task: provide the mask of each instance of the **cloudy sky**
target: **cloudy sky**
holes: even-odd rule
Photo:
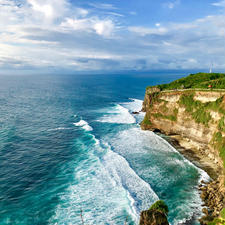
[[[0,71],[29,70],[44,70],[95,71],[144,70],[183,69],[194,69],[209,68],[212,63],[215,69],[225,70],[225,0],[123,0],[0,0]]]

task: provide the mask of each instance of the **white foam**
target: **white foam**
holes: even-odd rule
[[[136,121],[134,117],[129,111],[128,109],[119,104],[118,104],[114,106],[106,109],[105,111],[105,115],[98,120],[96,121],[107,123],[125,124],[131,124],[136,123]]]
[[[117,185],[120,185],[124,187],[129,193],[129,198],[134,198],[132,202],[132,208],[133,212],[136,216],[139,215],[140,211],[146,209],[157,200],[158,200],[158,197],[152,189],[151,186],[138,176],[135,172],[130,166],[126,159],[117,153],[112,151],[111,146],[107,143],[103,143],[107,146],[108,150],[107,154],[103,156],[103,163],[105,167],[109,172],[110,175],[114,181],[116,181]]]
[[[188,164],[189,164],[197,169],[198,169],[200,175],[199,180],[200,183],[202,180],[206,182],[210,180],[210,178],[208,174],[203,170],[194,165],[194,164],[181,155],[178,151],[163,138],[153,133],[151,134],[155,135],[156,139],[159,139],[160,141],[161,144],[162,142],[165,146],[169,146],[167,147],[173,150],[173,151],[178,153],[179,154],[183,157],[183,161],[184,161]]]
[[[88,124],[89,123],[84,120],[80,120],[80,121],[76,123],[72,123],[76,126],[82,127],[84,130],[88,131],[92,131],[94,129]]]
[[[129,214],[135,224],[138,224],[138,219],[140,210],[148,208],[158,198],[149,185],[139,177],[129,165],[126,159],[111,150],[111,146],[107,143],[101,140],[98,140],[94,135],[90,134],[97,144],[91,146],[93,147],[93,152],[90,151],[91,147],[89,146],[85,146],[84,142],[77,140],[84,148],[88,148],[90,152],[74,169],[74,178],[71,182],[71,184],[67,190],[65,190],[60,199],[60,202],[56,209],[55,214],[50,220],[51,225],[56,221],[58,225],[69,224],[81,224],[80,211],[82,207],[83,213],[84,223],[92,225],[99,224],[99,225],[110,224],[123,224],[125,220],[124,210]],[[124,221],[120,220],[124,217]]]
[[[140,112],[142,108],[143,102],[142,100],[131,98],[128,99],[132,101],[123,103],[121,104],[130,110],[130,111],[135,112]]]
[[[95,142],[95,145],[100,145],[100,143],[99,139],[98,139],[94,136],[96,135],[90,134]]]
[[[63,130],[70,130],[71,128],[58,127],[58,128],[49,129],[48,131],[52,131]]]
[[[186,159],[164,139],[149,131],[143,131],[138,128],[132,128],[130,129],[119,132],[114,138],[106,139],[106,141],[109,141],[115,151],[131,160],[131,165],[135,166],[135,171],[139,171],[139,176],[150,179],[159,188],[163,190],[168,186],[169,188],[173,183],[176,185],[183,180],[183,177],[187,177],[190,171],[194,174],[196,170],[196,174],[197,182],[192,187],[188,195],[188,191],[184,190],[185,194],[184,193],[185,198],[178,205],[171,209],[171,213],[176,212],[180,212],[173,221],[173,225],[183,224],[184,221],[192,219],[196,214],[201,216],[202,202],[198,190],[198,184],[203,178],[206,182],[209,178],[208,174],[204,171],[198,168],[192,163]],[[146,164],[149,160],[149,166]]]

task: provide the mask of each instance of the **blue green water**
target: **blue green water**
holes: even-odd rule
[[[0,221],[0,225],[43,225],[47,224],[62,225],[82,224],[80,213],[81,208],[84,224],[95,225],[124,224],[126,219],[128,224],[138,224],[140,210],[146,209],[159,198],[165,200],[169,207],[169,220],[171,224],[198,224],[196,218],[201,215],[201,202],[197,188],[200,180],[208,176],[185,159],[172,147],[164,140],[149,131],[141,131],[139,124],[145,114],[134,115],[130,112],[140,110],[144,96],[146,86],[170,81],[185,74],[158,73],[150,75],[82,75],[0,76]]]

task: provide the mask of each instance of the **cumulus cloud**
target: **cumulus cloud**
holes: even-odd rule
[[[99,20],[101,19],[94,17],[90,17],[92,18],[78,19],[67,18],[61,23],[61,27],[68,29],[78,30],[88,32],[95,32],[99,35],[101,35],[105,37],[111,37],[115,29],[115,26],[112,20],[108,19],[104,20]]]

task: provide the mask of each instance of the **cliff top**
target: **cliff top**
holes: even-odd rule
[[[168,84],[162,84],[154,86],[151,86],[147,87],[147,89],[157,88],[161,91],[171,90],[184,89],[225,89],[225,74],[223,73],[198,73],[196,74],[191,74],[188,76],[174,81]]]

